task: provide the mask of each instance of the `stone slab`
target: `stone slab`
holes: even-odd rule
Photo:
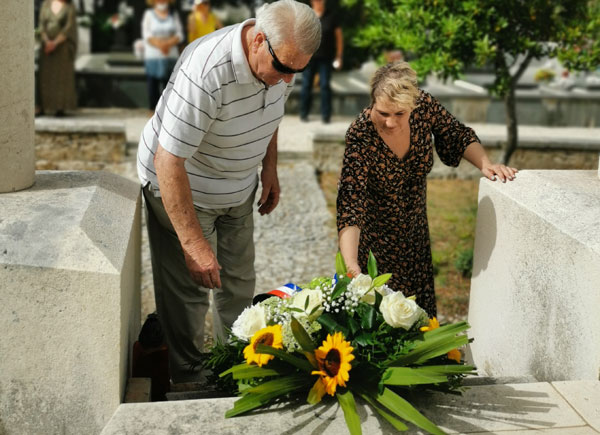
[[[36,173],[36,183],[28,190],[0,195],[0,331],[0,433],[10,435],[59,433],[76,435],[99,433],[123,398],[131,349],[140,328],[140,186],[117,175],[101,172],[41,172]]]
[[[520,171],[514,182],[502,183],[481,179],[480,186],[469,313],[471,334],[475,339],[470,347],[474,362],[480,373],[490,376],[533,376],[540,381],[579,380],[597,380],[600,368],[600,318],[597,314],[600,297],[600,182],[595,171]]]
[[[120,133],[125,134],[126,128],[125,122],[115,119],[98,119],[90,117],[74,117],[70,116],[61,118],[42,116],[35,119],[35,131],[49,133]]]
[[[316,406],[298,403],[283,405],[229,419],[224,418],[225,411],[231,408],[236,398],[222,398],[187,401],[121,405],[103,431],[101,435],[159,435],[163,434],[178,435],[209,433],[214,435],[252,432],[252,427],[262,434],[304,433],[319,434],[348,434],[343,414],[335,400],[325,401]],[[586,423],[569,405],[565,399],[548,383],[473,386],[461,397],[439,393],[430,393],[410,399],[424,414],[448,433],[483,433],[509,431],[545,430],[552,429],[564,431],[574,429],[585,435]],[[372,408],[359,400],[357,406],[364,434],[396,433],[386,421],[373,414]],[[412,425],[407,434],[423,433]]]
[[[551,383],[554,387],[562,395],[590,426],[600,433],[600,382],[594,381],[571,381],[569,382],[561,381]]]

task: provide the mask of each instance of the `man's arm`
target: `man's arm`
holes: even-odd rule
[[[184,164],[186,159],[175,156],[159,145],[154,158],[154,163],[159,183],[162,200],[166,211],[181,243],[187,266],[193,279],[205,288],[216,288],[221,287],[219,271],[221,268],[208,241],[204,238],[202,229],[195,213],[189,181]]]
[[[276,207],[279,201],[280,190],[277,172],[277,144],[278,128],[274,133],[270,141],[264,159],[263,157],[261,175],[262,191],[261,196],[258,202],[259,209],[258,210],[261,215],[268,214]]]

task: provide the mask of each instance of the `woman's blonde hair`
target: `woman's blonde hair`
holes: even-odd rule
[[[146,0],[146,4],[150,7],[154,7],[154,6],[156,2],[155,0]],[[172,5],[175,1],[176,0],[168,0],[168,3]]]
[[[382,97],[403,108],[411,110],[415,107],[419,92],[416,73],[406,61],[397,61],[383,66],[378,69],[371,80],[371,102],[374,104],[377,98]]]

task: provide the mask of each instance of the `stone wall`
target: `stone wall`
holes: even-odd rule
[[[121,163],[125,154],[126,140],[124,132],[114,133],[79,133],[61,132],[61,133],[43,131],[35,133],[36,170],[64,170],[68,169],[85,170],[100,170],[108,163]]]
[[[597,171],[555,171],[522,171],[513,183],[495,183],[482,178],[479,188],[479,198],[469,310],[470,334],[476,340],[470,345],[474,362],[480,374],[497,377],[510,376],[531,376],[541,381],[572,380],[581,379],[598,380],[600,375],[600,318],[597,313],[600,301],[600,182]]]
[[[111,120],[82,118],[48,118],[42,117],[35,120],[35,142],[36,170],[100,170],[110,164],[122,163],[126,153],[126,131],[124,122]]]

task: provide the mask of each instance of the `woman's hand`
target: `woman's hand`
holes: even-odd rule
[[[56,49],[56,45],[55,41],[51,40],[47,40],[44,45],[44,53],[47,55],[51,53]]]
[[[484,176],[494,182],[498,178],[503,182],[510,181],[514,180],[515,174],[519,171],[515,168],[509,167],[502,164],[492,164],[487,162],[482,166],[481,171]]]
[[[361,270],[359,265],[356,263],[354,264],[346,264],[347,271],[353,278],[356,277],[361,274]]]

